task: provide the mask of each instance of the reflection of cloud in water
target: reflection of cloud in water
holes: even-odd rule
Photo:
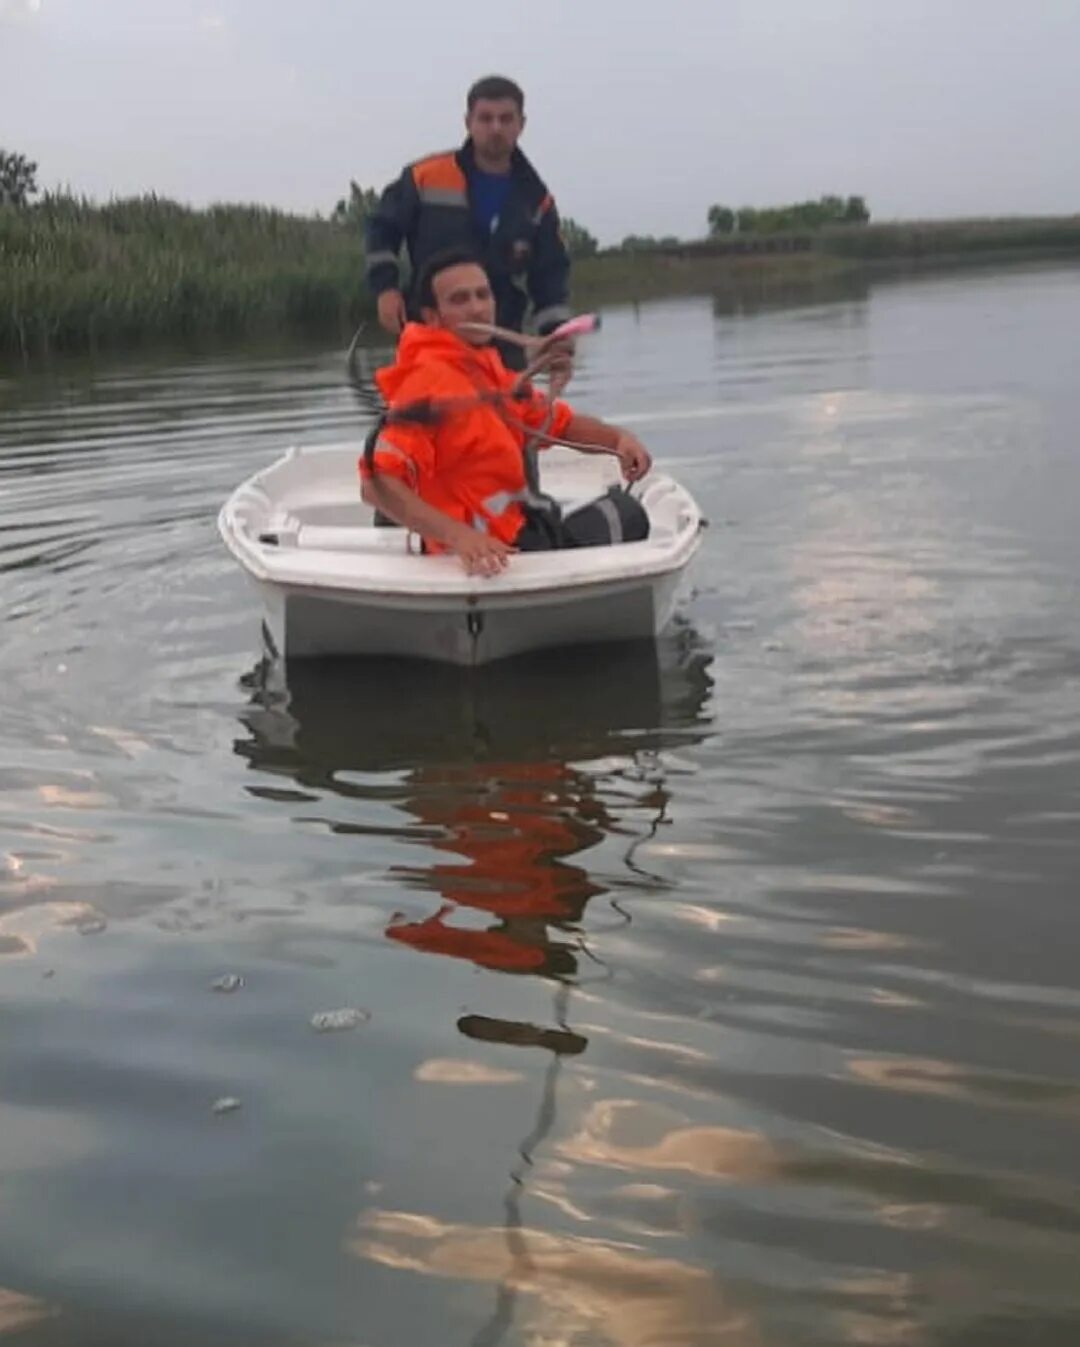
[[[593,1197],[592,1208],[597,1216],[614,1223],[616,1229],[625,1234],[650,1238],[665,1238],[696,1233],[700,1224],[693,1200],[679,1190],[654,1183],[634,1182],[617,1186]],[[542,1199],[549,1194],[543,1187],[537,1187],[536,1196]]]
[[[63,928],[76,928],[99,919],[96,909],[87,902],[46,902],[3,914],[0,918],[0,956],[36,954],[41,936]]]
[[[390,1268],[457,1280],[506,1285],[531,1297],[529,1322],[523,1326],[523,1342],[565,1344],[586,1339],[616,1347],[759,1347],[762,1339],[750,1317],[725,1303],[709,1271],[671,1259],[648,1255],[634,1245],[548,1233],[526,1227],[519,1230],[525,1255],[516,1259],[508,1247],[503,1228],[449,1223],[409,1212],[374,1210],[361,1216],[357,1234],[348,1241],[348,1252]]]
[[[918,1203],[889,1203],[879,1206],[876,1210],[876,1214],[882,1225],[892,1228],[904,1230],[921,1231],[936,1229],[945,1225],[949,1211],[948,1207],[941,1203],[922,1202]]]
[[[419,1082],[458,1085],[477,1085],[514,1083],[524,1078],[520,1072],[492,1067],[482,1063],[457,1059],[430,1059],[418,1065],[413,1076]]]
[[[982,1106],[990,1105],[1008,1108],[1036,1108],[1040,1113],[1055,1112],[1072,1117],[1080,1116],[1080,1089],[1068,1083],[1015,1073],[982,1071],[936,1059],[898,1056],[894,1057],[851,1057],[846,1064],[850,1074],[862,1083],[901,1093],[936,1096]]]
[[[841,1310],[837,1316],[837,1341],[857,1347],[921,1347],[928,1342],[926,1328],[914,1311],[920,1287],[909,1273],[885,1273],[846,1278],[835,1281],[830,1288],[831,1295],[843,1298],[855,1307]]]
[[[125,756],[132,759],[142,756],[152,749],[150,741],[125,728],[106,725],[87,726],[89,732],[108,743]]]
[[[848,819],[872,827],[879,827],[890,830],[897,828],[910,828],[925,825],[927,819],[926,814],[908,807],[879,803],[859,802],[840,806],[839,812]]]
[[[581,1025],[596,1037],[606,1036],[621,1047],[631,1048],[661,1058],[666,1061],[677,1061],[687,1063],[710,1064],[714,1061],[714,1056],[710,1053],[682,1042],[658,1039],[639,1035],[621,1033],[606,1025]]]
[[[565,1160],[635,1171],[687,1171],[699,1176],[726,1182],[760,1183],[779,1177],[785,1168],[776,1147],[757,1132],[713,1126],[692,1126],[668,1109],[632,1100],[604,1100],[592,1106],[585,1115],[579,1132],[557,1146],[557,1153]]]
[[[852,927],[833,927],[822,932],[818,939],[820,944],[831,949],[866,951],[896,951],[915,948],[920,943],[924,945],[929,942],[919,942],[913,938],[889,932]]]
[[[116,803],[113,799],[102,792],[89,788],[72,789],[61,784],[44,784],[38,787],[38,794],[43,803],[55,807],[83,809],[95,809]]]
[[[0,1288],[0,1335],[20,1332],[46,1318],[52,1317],[58,1312],[44,1301],[4,1288]]]
[[[712,862],[738,861],[744,859],[745,853],[740,849],[732,846],[715,843],[704,843],[685,840],[668,842],[653,840],[643,845],[639,850],[640,855]]]
[[[678,903],[670,905],[669,912],[672,919],[681,920],[711,932],[715,932],[740,919],[732,914],[698,904]]]
[[[0,859],[0,901],[8,903],[33,899],[55,888],[58,882],[54,876],[29,871],[22,857],[14,853],[9,853]]]
[[[827,533],[794,541],[791,548],[792,566],[797,578],[796,599],[802,615],[797,625],[803,650],[834,656],[839,645],[849,644],[860,650],[871,640],[876,643],[928,632],[935,628],[935,604],[941,600],[941,583],[914,571],[918,559],[890,553],[876,541],[853,545],[849,539]]]

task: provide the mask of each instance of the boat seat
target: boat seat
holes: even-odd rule
[[[404,529],[378,526],[328,525],[304,524],[294,515],[283,511],[272,515],[258,537],[258,542],[271,546],[309,550],[361,552],[392,552],[405,553],[419,550],[415,536]]]
[[[295,545],[301,548],[332,551],[387,552],[403,554],[420,550],[416,535],[400,527],[372,526],[337,526],[305,525],[300,528]]]

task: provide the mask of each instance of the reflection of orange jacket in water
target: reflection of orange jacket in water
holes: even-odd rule
[[[391,924],[388,936],[425,950],[473,960],[482,966],[513,971],[538,970],[554,962],[566,961],[567,947],[548,938],[547,923],[578,922],[589,898],[603,891],[580,867],[565,864],[561,858],[595,845],[604,831],[588,818],[603,813],[593,798],[579,794],[583,778],[560,761],[501,766],[490,764],[416,772],[415,780],[420,789],[407,807],[422,823],[441,828],[447,836],[433,843],[434,847],[466,857],[466,861],[398,871],[438,890],[448,902],[424,922]],[[444,919],[458,905],[501,917],[502,926],[484,931],[447,925]]]
[[[499,930],[481,931],[445,925],[444,918],[455,909],[452,905],[444,905],[436,914],[422,922],[394,923],[387,927],[386,934],[391,938],[425,951],[470,960],[480,966],[508,972],[539,971],[548,960],[544,946],[527,944],[508,932]]]

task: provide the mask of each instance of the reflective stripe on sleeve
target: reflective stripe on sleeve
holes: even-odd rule
[[[418,192],[418,198],[423,204],[467,208],[468,204],[466,193],[456,189],[433,187],[419,187]]]
[[[415,486],[418,474],[415,462],[404,450],[383,437],[379,437],[376,441],[374,455],[384,454],[402,461],[406,468],[410,483]]]
[[[388,264],[393,265],[397,270],[398,264],[398,257],[396,253],[390,250],[378,250],[367,253],[366,262],[366,271],[370,272],[377,267]]]

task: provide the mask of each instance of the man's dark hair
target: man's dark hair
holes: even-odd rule
[[[520,115],[524,115],[524,92],[518,84],[506,77],[494,75],[481,78],[472,85],[467,94],[467,110],[470,114],[479,100],[488,100],[492,101],[510,99],[516,103]]]
[[[430,256],[424,263],[418,275],[416,289],[417,300],[421,308],[437,308],[433,286],[435,278],[443,271],[451,267],[468,264],[478,265],[487,273],[483,263],[474,250],[464,246],[445,249]]]

